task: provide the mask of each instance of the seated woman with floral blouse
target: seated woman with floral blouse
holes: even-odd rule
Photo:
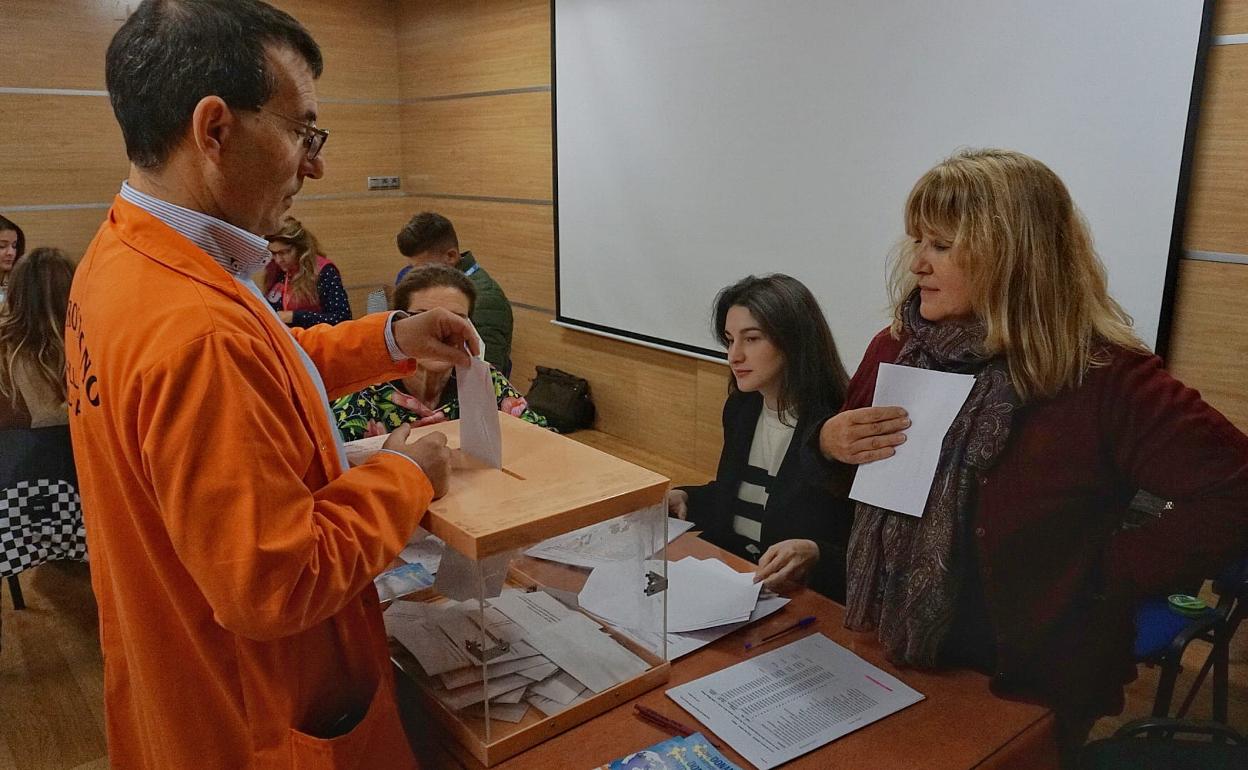
[[[406,422],[419,426],[459,419],[459,403],[453,367],[439,362],[423,363],[411,374],[401,379],[373,386],[336,400],[332,405],[336,420],[345,440],[386,434]],[[445,266],[433,265],[410,271],[394,290],[393,307],[414,314],[442,307],[466,319],[471,315],[476,297],[475,287],[462,272]],[[529,408],[525,399],[498,370],[490,367],[499,410],[541,427],[547,427],[546,419]]]

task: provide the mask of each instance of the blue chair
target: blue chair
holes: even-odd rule
[[[1137,610],[1134,655],[1137,662],[1159,666],[1161,671],[1152,714],[1155,718],[1168,716],[1184,652],[1191,642],[1199,640],[1210,644],[1210,651],[1176,715],[1179,719],[1185,716],[1208,673],[1213,672],[1212,715],[1215,722],[1226,723],[1228,710],[1228,654],[1230,641],[1248,609],[1248,557],[1228,566],[1215,580],[1213,587],[1219,601],[1196,617],[1181,614],[1173,610],[1165,598],[1148,600]]]

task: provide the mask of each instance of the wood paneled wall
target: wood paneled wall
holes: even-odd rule
[[[1238,255],[1241,261],[1248,262],[1248,140],[1248,44],[1213,46],[1208,57],[1199,121],[1184,239],[1186,250]],[[1248,264],[1190,260],[1181,262],[1168,361],[1169,368],[1178,378],[1201,391],[1203,396],[1243,430],[1248,431],[1248,299]],[[1248,34],[1248,0],[1217,0],[1214,23],[1214,35]]]
[[[670,458],[704,475],[713,475],[721,444],[720,416],[727,386],[725,367],[554,326],[554,285],[549,0],[435,0],[404,3],[400,13],[400,89],[403,94],[404,187],[421,194],[412,210],[434,209],[455,222],[462,246],[471,249],[516,302],[513,378],[522,389],[529,386],[537,364],[561,367],[589,379],[598,411],[597,429],[649,454]]]
[[[326,72],[318,85],[325,127],[331,128],[325,179],[308,183],[293,212],[318,234],[329,256],[341,266],[358,313],[368,288],[390,281],[401,263],[393,236],[411,213],[439,210],[455,221],[463,246],[474,250],[516,304],[515,380],[526,388],[538,363],[566,368],[590,377],[600,411],[598,429],[656,455],[672,457],[711,473],[719,450],[719,415],[727,384],[725,368],[552,326],[554,295],[549,1],[538,0],[279,0],[278,4],[307,24],[326,52]],[[85,249],[127,168],[118,131],[104,95],[62,93],[58,89],[102,90],[104,50],[131,3],[120,0],[8,0],[0,37],[6,64],[0,72],[0,99],[0,151],[9,163],[0,178],[0,210],[24,225],[31,245],[58,245],[77,255]],[[1209,57],[1185,241],[1188,250],[1248,254],[1248,45],[1215,46]],[[1248,426],[1248,342],[1248,265],[1186,260],[1181,269],[1170,360],[1173,370],[1244,428]],[[1248,34],[1248,0],[1219,1],[1215,34]],[[402,193],[367,193],[366,175],[401,175]]]
[[[652,452],[688,459],[703,472],[713,472],[720,441],[720,413],[727,383],[724,367],[553,327],[553,254],[548,226],[551,189],[550,92],[550,58],[549,2],[545,0],[435,0],[402,5],[400,25],[400,90],[412,102],[404,106],[405,184],[430,196],[421,205],[443,211],[455,221],[465,245],[471,247],[517,301],[532,306],[516,313],[516,379],[526,385],[537,362],[566,367],[591,379],[600,410],[599,429]],[[1228,45],[1210,51],[1184,244],[1191,251],[1248,253],[1248,45]],[[1169,357],[1172,369],[1244,429],[1248,427],[1248,291],[1248,265],[1183,260]],[[1248,33],[1248,0],[1219,0],[1214,34]],[[438,199],[447,195],[524,199],[524,204]]]
[[[118,0],[6,0],[0,42],[6,64],[0,70],[0,88],[19,90],[0,94],[0,156],[8,161],[0,180],[0,210],[25,229],[29,245],[58,245],[76,258],[84,252],[128,169],[120,133],[104,93],[104,55],[110,39],[135,3]],[[318,235],[328,255],[342,268],[345,284],[362,288],[352,292],[353,307],[362,301],[367,286],[390,280],[402,263],[392,239],[406,217],[407,207],[389,193],[367,193],[366,176],[403,174],[397,35],[398,0],[276,0],[276,4],[303,22],[322,46],[326,67],[317,89],[321,101],[320,124],[331,130],[324,179],[308,181],[293,213]]]

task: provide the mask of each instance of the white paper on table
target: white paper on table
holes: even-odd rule
[[[418,527],[405,548],[399,553],[399,557],[405,562],[422,564],[431,575],[436,575],[445,547],[445,542],[423,529]]]
[[[456,367],[456,379],[460,410],[460,446],[463,451],[491,467],[502,469],[501,428],[499,422],[498,400],[494,388],[489,364],[481,360],[472,358],[468,367]]]
[[[528,711],[529,703],[500,703],[492,701],[489,707],[489,719],[497,719],[505,722],[514,723],[520,722]],[[485,715],[485,708],[483,704],[476,704],[466,708],[464,712],[484,719]]]
[[[747,622],[755,607],[762,585],[753,581],[753,573],[739,573],[713,559],[704,561],[691,557],[667,564],[667,591],[647,597],[642,592],[642,571],[656,568],[631,562],[612,563],[595,568],[590,574],[578,598],[581,608],[623,627],[653,631],[660,628],[652,619],[661,616],[662,602],[666,595],[667,631],[673,633],[698,630],[731,623]]]
[[[529,636],[527,641],[550,660],[596,693],[600,693],[619,683],[632,678],[648,670],[649,665],[603,632],[597,624],[577,612]]]
[[[975,376],[949,373],[891,364],[880,364],[873,401],[873,406],[900,406],[907,411],[912,426],[905,431],[906,441],[897,447],[894,456],[858,466],[849,497],[885,509],[922,517],[933,483],[944,437],[968,396],[975,381]]]
[[[491,606],[501,612],[530,634],[538,631],[564,618],[578,613],[569,609],[556,599],[543,591],[526,592],[515,590],[509,590],[490,600]]]
[[[510,674],[491,680],[487,683],[476,683],[452,690],[433,690],[434,694],[449,707],[457,711],[473,704],[479,703],[487,699],[494,698],[517,688],[523,688],[529,684],[529,680],[516,674]]]
[[[591,525],[541,542],[525,551],[527,556],[590,569],[613,562],[630,561],[652,557],[661,545],[662,534],[648,532],[648,522],[660,520],[657,515],[667,506],[663,503],[625,516]],[[694,526],[693,522],[667,517],[667,544]]]
[[[569,703],[576,697],[586,690],[586,686],[566,671],[561,671],[547,679],[532,685],[528,688],[530,692],[565,705]]]
[[[638,629],[618,627],[618,631],[628,636],[656,654],[660,654],[660,641],[666,639],[666,659],[670,661],[678,659],[782,609],[790,600],[784,597],[771,594],[760,598],[754,610],[746,621],[694,631],[677,633],[667,633],[665,637],[659,633]]]
[[[923,699],[923,695],[818,633],[667,691],[667,695],[761,770],[768,770]]]
[[[487,663],[488,672],[483,672],[481,665],[474,665],[444,673],[439,676],[443,686],[448,689],[454,689],[476,682],[480,682],[487,673],[491,678],[519,672],[543,665],[548,662],[540,655],[533,656],[495,663]]]
[[[423,603],[396,601],[386,611],[383,617],[387,633],[394,638],[415,657],[426,675],[433,676],[464,667],[477,664],[461,647],[457,646],[443,633],[432,619],[428,608]]]
[[[571,702],[565,705],[551,699],[538,695],[531,694],[525,698],[526,702],[533,706],[547,716],[551,716],[561,712],[586,701],[594,694],[588,688],[584,693],[578,696]]]
[[[507,551],[492,555],[480,560],[472,560],[452,548],[445,548],[435,579],[434,588],[445,597],[456,600],[489,599],[499,595],[503,586],[511,559],[515,556],[515,551]]]
[[[581,608],[616,625],[657,631],[662,629],[664,596],[661,592],[647,597],[644,591],[646,584],[645,576],[650,570],[660,575],[663,565],[656,561],[623,561],[604,563],[592,570],[578,596],[578,603]],[[672,584],[669,573],[668,589],[669,603]]]

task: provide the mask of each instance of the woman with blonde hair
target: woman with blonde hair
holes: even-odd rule
[[[60,249],[40,247],[33,250],[15,265],[9,278],[8,290],[0,315],[0,430],[20,428],[36,428],[67,423],[64,337],[68,297],[75,265]]]
[[[324,323],[333,325],[351,319],[352,314],[339,269],[324,256],[314,235],[293,217],[286,217],[278,233],[267,237],[272,260],[266,269],[262,288],[266,297],[283,322],[291,326],[305,328]]]
[[[1105,270],[1094,252],[1089,232],[1061,180],[1045,165],[1021,153],[998,150],[960,151],[919,178],[904,207],[908,241],[898,251],[892,282],[894,322],[873,339],[850,385],[844,410],[823,424],[808,448],[807,461],[845,491],[857,465],[890,456],[904,440],[910,417],[899,407],[871,406],[879,364],[888,363],[974,375],[975,384],[945,437],[924,515],[917,518],[858,502],[847,554],[846,627],[875,632],[891,661],[917,667],[971,666],[990,674],[994,693],[1041,701],[1055,709],[1063,764],[1071,765],[1096,716],[1122,711],[1122,685],[1133,678],[1133,610],[1142,599],[1199,581],[1248,549],[1248,439],[1193,391],[1171,377],[1132,332],[1131,319],[1108,294]],[[1128,503],[1142,489],[1174,502],[1173,508],[1147,526],[1126,531],[1122,526]]]

